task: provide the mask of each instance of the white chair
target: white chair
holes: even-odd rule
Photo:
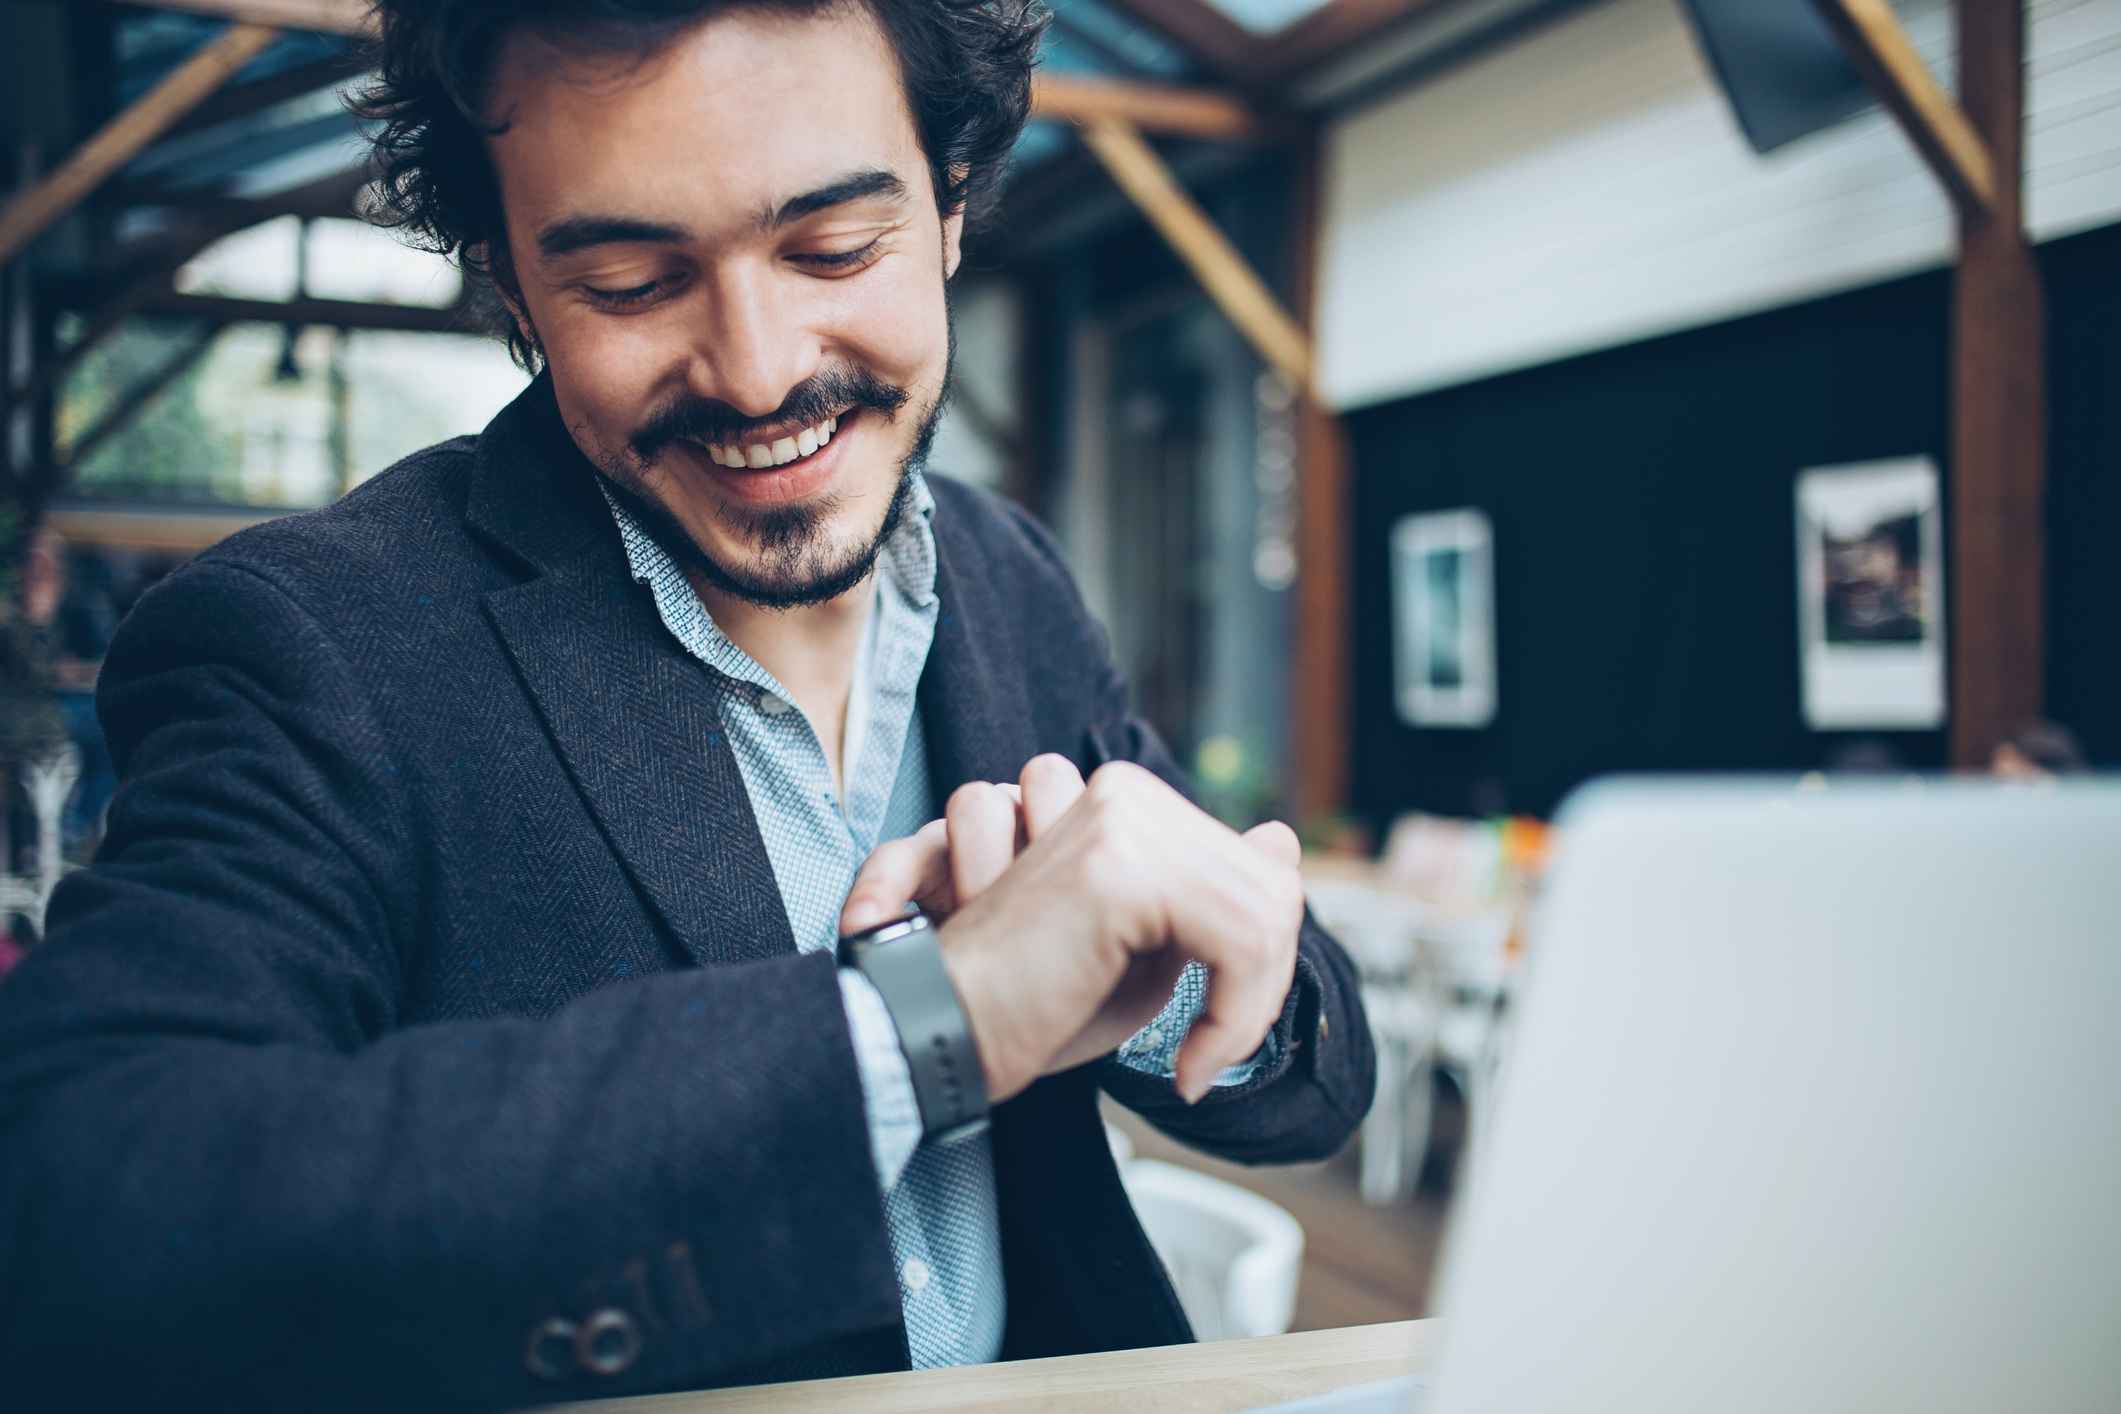
[[[4,929],[9,918],[19,916],[28,922],[33,933],[42,938],[46,907],[58,881],[73,867],[63,861],[61,827],[64,808],[80,775],[80,757],[77,748],[69,742],[44,758],[23,764],[20,784],[29,799],[36,826],[35,874],[19,877],[5,872],[7,855],[5,821],[0,818],[0,929]],[[4,816],[6,802],[0,799],[0,816]]]
[[[1303,1229],[1281,1206],[1234,1184],[1164,1161],[1137,1157],[1122,1166],[1123,1183],[1150,1240],[1169,1271],[1182,1306],[1199,1339],[1209,1341],[1286,1333],[1292,1320],[1304,1245]]]
[[[1427,991],[1436,1006],[1430,1066],[1450,1077],[1459,1091],[1465,1120],[1458,1172],[1462,1173],[1487,1120],[1493,1079],[1500,1051],[1500,1020],[1508,984],[1506,946],[1510,923],[1509,913],[1498,908],[1445,920],[1437,916],[1425,919],[1417,940],[1418,969],[1430,984]]]
[[[1431,1113],[1432,1077],[1441,1009],[1435,989],[1419,978],[1417,936],[1422,917],[1415,901],[1350,879],[1307,880],[1307,898],[1320,921],[1345,947],[1361,975],[1363,1000],[1377,1057],[1377,1089],[1361,1128],[1359,1188],[1364,1201],[1377,1207],[1410,1197],[1427,1147]]]

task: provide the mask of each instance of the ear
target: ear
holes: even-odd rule
[[[944,218],[942,225],[943,244],[945,260],[944,271],[946,282],[953,277],[961,262],[962,255],[961,242],[965,216],[961,206],[956,212]]]
[[[492,289],[500,300],[524,343],[535,350],[541,348],[533,325],[521,296],[515,276],[511,254],[503,244],[498,249],[493,245],[478,247],[477,259],[490,271]]]
[[[493,280],[493,288],[525,343],[533,347],[538,347],[537,337],[529,316],[513,280],[505,277]]]
[[[946,282],[955,275],[962,258],[961,242],[965,218],[965,203],[961,201],[955,211],[944,215],[942,227]],[[952,184],[963,183],[969,169],[959,164],[951,169]]]

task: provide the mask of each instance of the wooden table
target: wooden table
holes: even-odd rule
[[[1153,1409],[1162,1414],[1226,1414],[1429,1370],[1439,1335],[1438,1321],[1420,1320],[1243,1340],[942,1369],[567,1405],[578,1414],[803,1414],[857,1409],[865,1414],[907,1414],[935,1410],[1002,1410],[1012,1414],[1086,1414],[1117,1409]]]

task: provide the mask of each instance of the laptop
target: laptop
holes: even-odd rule
[[[1593,785],[1563,812],[1559,852],[1531,932],[1532,958],[1488,1125],[1465,1181],[1439,1288],[1443,1351],[1429,1380],[1343,1394],[1334,1411],[1761,1411],[2121,1410],[2121,782],[2032,787],[1940,782],[1799,788],[1789,783]]]

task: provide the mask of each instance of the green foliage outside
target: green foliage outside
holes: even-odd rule
[[[217,347],[159,393],[122,430],[93,450],[60,490],[61,495],[135,499],[157,502],[239,501],[238,440],[233,430],[210,416],[200,401],[203,387],[216,370]],[[66,384],[58,415],[58,441],[65,448],[96,426],[112,406],[149,380],[197,336],[193,327],[135,321],[91,350]]]

